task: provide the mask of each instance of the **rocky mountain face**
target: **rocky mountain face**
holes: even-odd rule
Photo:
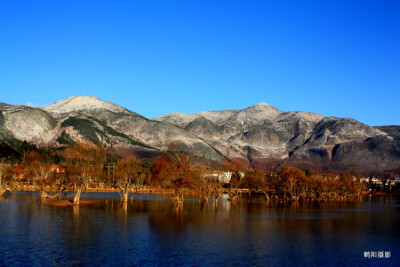
[[[399,168],[400,158],[400,126],[371,127],[351,119],[327,117],[307,112],[283,112],[265,103],[261,103],[242,110],[210,111],[193,114],[172,113],[150,120],[113,103],[103,101],[93,96],[81,96],[67,98],[42,109],[23,106],[0,104],[0,154],[9,153],[25,140],[40,146],[48,146],[61,149],[77,142],[102,143],[109,152],[121,156],[133,153],[143,158],[154,158],[172,146],[180,151],[205,159],[221,163],[225,159],[237,159],[246,160],[254,166],[271,162],[296,165],[305,168],[318,168],[327,171],[333,170],[354,169],[365,172],[389,170]]]
[[[0,105],[0,140],[11,146],[15,146],[24,141],[47,147],[62,148],[78,142],[102,143],[110,153],[122,156],[129,154],[135,154],[141,157],[156,157],[173,145],[180,151],[191,154],[198,157],[216,161],[221,161],[223,157],[219,152],[194,135],[173,125],[162,122],[149,120],[122,107],[109,102],[104,102],[93,96],[69,97],[42,109],[23,106],[8,105],[4,104]]]
[[[400,126],[371,127],[352,119],[329,117],[307,112],[282,112],[267,104],[261,103],[242,110],[203,112],[196,114],[187,114],[174,113],[161,116],[154,119],[173,124],[194,134],[220,151],[230,159],[246,159],[254,165],[260,165],[271,162],[296,165],[303,168],[319,169],[325,171],[332,171],[348,169],[355,169],[366,173],[375,171],[392,170],[400,167]]]

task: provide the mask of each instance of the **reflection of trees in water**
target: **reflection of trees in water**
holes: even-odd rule
[[[210,231],[220,238],[218,242],[226,241],[234,250],[242,244],[246,244],[252,248],[253,252],[263,256],[271,254],[277,254],[282,253],[276,249],[285,248],[290,251],[311,255],[314,251],[319,251],[321,246],[330,242],[336,242],[337,235],[345,239],[347,235],[362,239],[364,234],[374,228],[373,223],[379,223],[371,217],[372,213],[359,210],[362,203],[324,203],[320,202],[310,203],[293,202],[281,203],[272,201],[264,204],[248,203],[246,198],[236,203],[221,201],[217,207],[211,202],[201,202],[187,201],[182,205],[170,206],[169,210],[159,213],[152,213],[147,217],[150,228],[161,250],[176,249],[184,249],[186,240],[182,236],[198,235]],[[392,229],[388,230],[377,229],[377,231],[389,236]],[[308,246],[298,246],[304,243]],[[387,225],[391,225],[388,220]]]
[[[181,206],[172,206],[171,209],[162,213],[153,213],[148,216],[148,221],[154,241],[156,250],[160,256],[165,255],[172,255],[185,263],[185,254],[190,247],[196,247],[199,253],[205,253],[209,255],[211,253],[224,255],[229,251],[240,251],[240,246],[246,246],[259,240],[260,246],[259,248],[253,248],[254,251],[260,248],[264,250],[263,239],[265,229],[264,220],[254,221],[252,217],[247,214],[249,206],[247,203],[233,203],[225,199],[220,201],[219,205],[215,206],[215,203],[211,202],[185,201]],[[204,259],[206,263],[208,259]]]
[[[9,202],[7,215],[1,221],[8,225],[9,234],[13,247],[17,244],[24,249],[19,248],[19,251],[29,251],[31,252],[19,256],[16,251],[15,253],[19,258],[19,262],[29,262],[34,265],[39,264],[51,265],[51,260],[47,259],[53,255],[57,255],[57,263],[81,259],[88,244],[92,243],[92,237],[98,234],[97,230],[90,216],[88,216],[87,209],[77,206],[59,207],[55,207],[43,205],[38,192],[22,193],[14,193],[14,191],[6,202]],[[49,262],[44,261],[49,260]]]
[[[20,236],[20,229],[30,229],[34,228],[34,222],[33,218],[38,214],[40,214],[40,205],[38,205],[38,199],[32,198],[32,194],[17,193],[11,192],[3,195],[0,199],[1,202],[5,203],[6,208],[5,212],[1,215],[1,219],[2,223],[6,223],[13,227],[8,228],[8,235],[15,236]],[[26,236],[22,238],[30,238]]]
[[[223,200],[216,206],[214,202],[192,201],[187,201],[182,204],[170,203],[166,202],[163,211],[153,212],[148,216],[148,221],[151,227],[156,230],[156,232],[176,233],[183,232],[189,227],[200,230],[210,225],[216,228],[226,229],[227,226],[231,227],[235,224],[235,220],[232,220],[232,215],[238,214],[241,212],[237,205],[234,203]]]
[[[177,204],[168,199],[152,198],[146,199],[136,198],[125,203],[116,198],[100,201],[97,205],[86,206],[54,207],[41,205],[39,194],[28,194],[12,193],[8,198],[0,200],[8,214],[1,221],[14,226],[10,229],[11,235],[19,236],[21,229],[25,229],[29,236],[24,236],[30,243],[39,247],[51,243],[49,251],[54,252],[56,248],[64,253],[56,263],[70,261],[85,262],[91,254],[87,251],[101,247],[107,249],[107,245],[119,247],[111,251],[124,253],[127,248],[137,248],[143,246],[143,240],[149,240],[147,246],[151,247],[160,258],[158,262],[164,262],[161,256],[179,250],[193,253],[194,247],[207,251],[211,250],[222,253],[227,250],[242,251],[243,246],[251,252],[251,256],[265,258],[275,255],[282,255],[282,250],[296,252],[292,255],[314,255],[316,251],[321,251],[320,247],[331,242],[345,244],[349,238],[354,239],[351,243],[362,247],[362,243],[369,242],[364,236],[374,234],[378,236],[400,236],[393,221],[399,220],[398,215],[381,203],[332,203],[317,202],[313,203],[291,202],[282,203],[274,201],[264,203],[253,196],[252,198],[242,197],[234,203],[222,198],[216,207],[214,201],[205,202],[192,198],[187,198],[183,204]],[[141,236],[141,240],[133,240],[137,236]],[[181,258],[189,255],[180,253]],[[121,242],[115,245],[116,240]]]
[[[75,225],[75,229],[77,227],[79,227],[79,219],[80,221],[79,214],[79,205],[75,205],[72,207],[73,211],[73,224]]]
[[[100,204],[96,205],[91,205],[87,206],[77,205],[65,207],[47,207],[60,215],[57,228],[59,232],[58,234],[60,239],[57,243],[62,243],[62,250],[64,253],[63,260],[60,260],[61,263],[67,263],[71,262],[82,263],[89,261],[88,255],[88,251],[92,249],[102,242],[101,237],[104,230],[102,227],[99,227],[99,222],[96,216],[92,216],[102,210],[103,205]]]
[[[313,243],[323,245],[324,243],[337,242],[337,236],[351,236],[356,239],[358,238],[363,239],[366,233],[373,229],[376,233],[380,232],[385,235],[391,232],[375,228],[374,223],[381,223],[384,217],[378,216],[375,220],[370,210],[361,208],[367,204],[358,202],[352,203],[335,202],[327,203],[320,202],[310,203],[304,203],[290,202],[283,205],[269,206],[267,215],[272,228],[281,233],[283,239],[290,240],[292,244],[301,240],[305,243]],[[317,243],[314,240],[317,235],[319,239]]]
[[[317,250],[326,242],[333,242],[337,235],[347,235],[361,238],[364,233],[374,229],[377,220],[372,218],[373,213],[357,211],[361,203],[307,203],[295,202],[259,204],[249,203],[245,197],[236,203],[222,199],[216,207],[213,201],[207,203],[189,199],[182,204],[177,204],[169,200],[152,200],[134,199],[124,204],[119,200],[110,200],[102,207],[100,212],[106,211],[113,219],[107,224],[117,224],[121,234],[128,233],[131,228],[139,227],[134,220],[138,215],[146,215],[150,232],[149,236],[156,245],[155,249],[167,253],[174,249],[182,249],[187,248],[187,237],[200,238],[203,233],[215,233],[215,240],[212,239],[208,242],[228,242],[232,249],[237,249],[242,244],[248,244],[256,254],[263,255],[270,253],[279,253],[275,249],[285,247],[289,250],[296,251],[300,250],[307,254]],[[395,229],[377,229],[375,231],[387,234]],[[316,244],[310,247],[298,247],[298,243]],[[87,207],[80,207],[78,216],[80,220],[84,215],[81,211]],[[83,227],[82,223],[90,228],[90,222],[79,222],[78,226]],[[387,219],[394,217],[389,213]],[[92,211],[97,208],[86,208]],[[348,213],[342,211],[349,208]],[[220,244],[215,246],[224,247]],[[387,225],[391,225],[388,220]],[[109,225],[105,225],[106,230]]]

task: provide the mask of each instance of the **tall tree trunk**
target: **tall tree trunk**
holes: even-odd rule
[[[182,204],[184,200],[184,189],[183,191],[180,187],[179,189],[175,189],[174,197],[171,199],[174,199],[175,200],[177,204]]]
[[[270,199],[269,195],[267,191],[262,191],[262,192],[264,195],[266,200],[269,201]]]
[[[236,200],[239,195],[239,193],[237,189],[235,190],[230,190],[229,195],[231,201],[236,201]]]
[[[123,198],[123,202],[126,203],[128,202],[128,198],[129,194],[128,188],[124,188],[124,190],[122,192]]]
[[[232,196],[231,196],[230,200],[231,198],[231,202],[232,200],[234,203],[239,195],[234,195]]]
[[[52,195],[51,195],[48,193],[44,191],[41,191],[40,194],[41,198],[56,198],[62,193],[60,192],[56,192]]]
[[[181,192],[178,196],[177,201],[178,204],[182,204],[184,200],[183,192],[182,194]]]
[[[123,201],[121,204],[121,209],[123,213],[124,217],[127,217],[128,211],[128,206],[127,202]]]
[[[75,195],[73,202],[73,204],[78,205],[79,205],[80,197],[82,189],[80,185]]]
[[[209,200],[210,194],[210,190],[207,188],[203,189],[205,188],[202,188],[200,193],[202,198],[203,198],[205,202],[208,202]]]
[[[215,194],[215,198],[214,201],[217,206],[217,204],[219,199],[221,195],[220,192],[217,191]]]
[[[175,194],[176,203],[178,204],[182,204],[184,200],[184,195],[182,190],[180,188]]]

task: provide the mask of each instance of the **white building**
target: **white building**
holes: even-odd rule
[[[208,174],[204,174],[204,178],[208,181],[218,182],[222,184],[226,184],[230,183],[232,176],[233,172],[227,171],[225,172],[216,172]],[[245,174],[244,172],[239,172],[240,179],[243,179]]]

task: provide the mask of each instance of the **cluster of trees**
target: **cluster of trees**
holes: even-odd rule
[[[223,192],[229,193],[230,199],[235,200],[240,194],[241,190],[246,189],[265,195],[266,199],[293,200],[328,200],[332,199],[344,201],[361,197],[362,193],[366,188],[366,183],[360,183],[357,174],[353,172],[348,172],[340,174],[319,174],[313,173],[289,166],[271,171],[249,170],[245,165],[238,162],[228,162],[218,171],[229,171],[231,175],[230,184],[222,184],[215,180],[207,179],[207,174],[213,172],[209,167],[195,162],[194,159],[173,149],[165,153],[153,164],[144,164],[135,157],[116,158],[108,157],[103,147],[89,144],[76,144],[67,150],[64,158],[56,157],[50,153],[44,153],[34,149],[26,150],[20,162],[13,165],[4,163],[0,164],[0,196],[5,190],[24,185],[32,186],[41,193],[42,198],[57,197],[65,190],[76,192],[73,202],[78,205],[82,190],[101,185],[111,188],[118,189],[124,202],[128,201],[130,192],[145,185],[161,188],[170,189],[174,192],[173,197],[178,203],[183,203],[184,195],[189,191],[200,196],[206,201],[212,198],[217,201]],[[110,173],[110,163],[112,163],[113,169]]]
[[[116,159],[107,157],[105,149],[101,146],[96,146],[87,143],[83,144],[76,144],[67,150],[64,158],[56,157],[48,153],[35,149],[25,151],[23,156],[19,162],[12,164],[0,163],[0,196],[7,190],[14,188],[18,188],[24,185],[33,187],[33,189],[39,191],[42,198],[54,198],[60,195],[63,191],[68,190],[76,192],[73,202],[75,204],[79,204],[81,192],[86,189],[109,183],[108,186],[120,189],[125,201],[128,201],[128,191],[133,187],[140,185],[150,173],[150,169],[138,161],[135,157],[131,156],[118,160],[112,175],[116,177],[111,182],[109,175],[105,170],[108,162]]]
[[[320,201],[335,200],[345,201],[361,199],[363,191],[367,190],[367,184],[364,182],[360,182],[360,176],[353,172],[345,172],[341,174],[320,174],[308,172],[291,166],[286,166],[278,171],[266,173],[259,171],[248,172],[242,182],[241,186],[263,193],[267,199],[274,198],[281,199],[304,200],[316,200]]]

